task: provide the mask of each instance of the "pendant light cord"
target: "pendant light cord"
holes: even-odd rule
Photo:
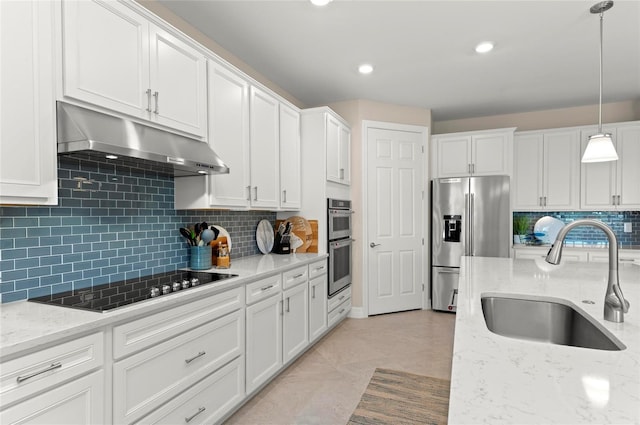
[[[604,11],[600,11],[600,63],[599,68],[600,66],[599,89],[599,122],[598,133],[602,134],[602,100],[603,78],[603,19]]]

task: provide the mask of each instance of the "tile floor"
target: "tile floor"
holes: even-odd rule
[[[254,425],[277,424],[300,424],[345,425],[357,405],[375,369],[381,367],[450,380],[455,315],[430,311],[411,311],[370,317],[365,319],[347,319],[302,356],[231,417],[225,424],[247,424]]]

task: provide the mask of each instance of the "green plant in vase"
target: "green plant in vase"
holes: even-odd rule
[[[524,242],[529,229],[529,219],[524,216],[517,216],[513,218],[513,227],[514,243],[519,244]]]

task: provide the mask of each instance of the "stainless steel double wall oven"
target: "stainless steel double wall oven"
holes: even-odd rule
[[[352,218],[351,201],[347,200],[327,199],[328,231],[329,271],[329,279],[328,294],[329,298],[346,288],[351,284],[352,239]]]

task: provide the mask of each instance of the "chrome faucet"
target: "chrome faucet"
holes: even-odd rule
[[[555,243],[553,244],[546,257],[548,263],[556,265],[560,263],[563,244],[565,238],[568,232],[576,227],[583,226],[592,226],[603,230],[608,239],[609,247],[609,272],[607,289],[605,294],[604,315],[605,320],[619,323],[624,321],[624,313],[627,313],[630,305],[624,297],[619,285],[618,268],[618,247],[617,238],[612,229],[599,220],[587,219],[580,219],[572,222],[564,226],[557,235]]]

